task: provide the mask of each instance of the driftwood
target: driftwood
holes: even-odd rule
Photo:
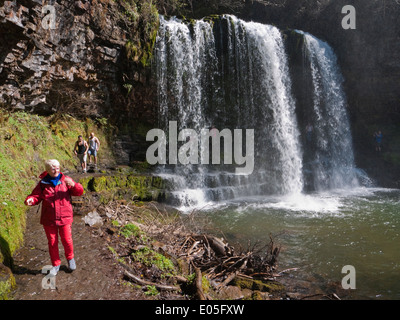
[[[140,278],[136,276],[130,272],[126,270],[124,270],[124,275],[130,279],[131,280],[143,286],[155,286],[157,289],[162,290],[175,291],[179,291],[181,290],[180,287],[175,286],[171,286],[157,283],[151,282]]]
[[[142,279],[134,274],[134,270],[133,270],[128,266],[121,262],[119,264],[125,269],[124,272],[124,276],[125,276],[134,282],[140,285],[145,286],[154,286],[158,289],[161,290],[176,291],[180,291],[181,289],[180,287],[162,284],[152,282]]]
[[[192,235],[186,237],[182,242],[180,249],[179,256],[185,257],[196,274],[197,281],[201,272],[214,284],[215,289],[219,290],[226,286],[235,279],[238,275],[242,275],[250,279],[263,279],[268,280],[279,275],[274,272],[276,262],[281,248],[275,246],[271,237],[269,244],[259,249],[254,246],[246,252],[235,253],[234,249],[225,241],[214,236],[208,235]],[[202,298],[200,289],[201,281],[197,285],[197,294],[198,300]]]
[[[149,247],[169,258],[175,266],[179,266],[184,275],[195,274],[193,285],[194,297],[200,300],[205,300],[209,298],[203,290],[202,277],[206,277],[212,287],[218,291],[227,286],[238,277],[244,277],[248,279],[270,280],[280,276],[286,272],[295,270],[295,268],[287,269],[277,273],[276,268],[277,258],[280,252],[280,247],[276,246],[271,236],[268,242],[262,245],[258,242],[244,249],[240,247],[235,249],[225,240],[209,234],[196,232],[190,233],[182,224],[170,223],[167,215],[162,213],[156,208],[149,211],[151,215],[143,215],[137,207],[132,208],[115,202],[114,207],[107,206],[105,212],[106,218],[119,221],[123,224],[133,221],[140,229],[145,231],[157,240],[149,244],[133,240],[130,247],[125,253],[124,257],[130,255],[129,250]],[[186,277],[175,275],[170,277],[176,281],[177,285],[170,285],[152,282],[135,275],[137,272],[125,264],[120,263],[125,267],[124,275],[133,282],[143,286],[153,286],[160,290],[181,291],[180,284],[183,290],[189,284]],[[135,217],[140,218],[141,224],[136,221]],[[157,274],[152,277],[157,279]],[[139,265],[138,268],[146,268]]]
[[[199,301],[200,300],[206,300],[206,296],[205,295],[202,288],[202,274],[200,269],[199,268],[195,268],[195,273],[196,277],[195,279],[196,291],[196,295]]]

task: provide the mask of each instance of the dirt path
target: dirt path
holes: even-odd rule
[[[118,299],[140,299],[137,292],[122,283],[122,269],[116,264],[103,238],[97,235],[83,220],[84,212],[78,207],[74,207],[74,221],[72,227],[72,231],[74,244],[75,258],[78,268],[72,273],[68,271],[63,248],[61,242],[59,243],[60,255],[62,262],[60,270],[56,277],[56,289],[42,289],[42,279],[46,276],[40,272],[44,266],[51,264],[48,251],[47,240],[42,226],[39,222],[40,214],[40,209],[36,206],[31,208],[27,214],[24,246],[14,255],[14,275],[16,280],[17,288],[14,293],[14,300],[70,300],[74,299],[91,300],[105,299],[109,300]],[[81,177],[74,174],[69,175],[76,181]]]

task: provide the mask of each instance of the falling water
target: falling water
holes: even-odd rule
[[[207,86],[213,84],[212,78],[216,63],[214,39],[211,25],[199,19],[193,26],[193,30],[187,25],[176,19],[172,19],[168,21],[161,17],[159,33],[157,38],[156,57],[156,63],[159,109],[159,124],[162,129],[168,130],[169,121],[177,121],[179,129],[193,129],[199,132],[205,125],[204,106],[210,103],[206,94]],[[172,168],[162,167],[161,173],[173,183],[174,195],[178,203],[187,206],[201,205],[205,203],[205,170],[202,166],[188,165],[177,165]]]
[[[312,127],[312,135],[310,135],[308,143],[312,146],[306,151],[309,152],[308,160],[313,173],[314,188],[319,191],[323,190],[347,188],[355,187],[359,186],[355,169],[350,126],[346,109],[347,108],[346,99],[342,86],[343,78],[337,63],[336,55],[328,44],[307,33],[300,32],[305,37],[305,43],[306,55],[309,61],[309,72],[311,72],[313,90],[312,94],[313,100],[313,104],[311,109],[309,109],[309,123]]]
[[[237,175],[229,165],[167,165],[160,166],[160,174],[173,182],[173,198],[183,207],[204,206],[210,201],[218,201],[256,195],[296,195],[303,191],[303,157],[299,127],[297,123],[287,56],[281,32],[275,27],[252,22],[245,22],[233,16],[226,15],[212,21],[198,20],[188,24],[176,19],[166,20],[160,17],[160,27],[156,42],[155,67],[157,78],[159,109],[159,127],[167,132],[169,121],[178,121],[178,130],[191,128],[198,132],[203,128],[230,129],[254,129],[255,168],[251,175]],[[350,132],[345,108],[346,104],[341,85],[341,78],[334,54],[330,46],[305,33],[309,62],[314,88],[310,120],[314,130],[314,146],[306,152],[311,154],[304,157],[308,164],[312,166],[315,189],[339,188],[351,184],[356,180],[350,172],[354,168]]]

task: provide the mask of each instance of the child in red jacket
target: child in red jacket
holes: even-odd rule
[[[40,222],[43,226],[48,240],[49,252],[53,267],[50,271],[51,275],[56,275],[59,270],[61,263],[58,246],[58,234],[60,234],[61,241],[63,245],[66,257],[68,261],[68,266],[70,270],[76,270],[76,265],[73,250],[73,244],[71,231],[71,227],[73,220],[73,210],[71,202],[71,196],[81,196],[83,193],[83,188],[81,184],[73,181],[70,177],[66,176],[60,172],[60,163],[56,160],[52,159],[45,162],[46,171],[39,176],[41,180],[37,185],[32,192],[25,200],[25,204],[29,206],[33,206],[42,202],[42,206]]]

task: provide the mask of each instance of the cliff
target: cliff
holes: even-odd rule
[[[122,163],[129,163],[141,148],[141,140],[134,133],[154,120],[154,90],[149,78],[149,65],[158,23],[158,11],[149,1],[121,1],[96,0],[92,1],[57,1],[47,7],[42,5],[42,1],[0,1],[0,36],[2,40],[0,46],[0,107],[12,111],[23,111],[41,115],[62,114],[71,114],[79,118],[106,118],[116,125],[115,147],[118,161]]]

